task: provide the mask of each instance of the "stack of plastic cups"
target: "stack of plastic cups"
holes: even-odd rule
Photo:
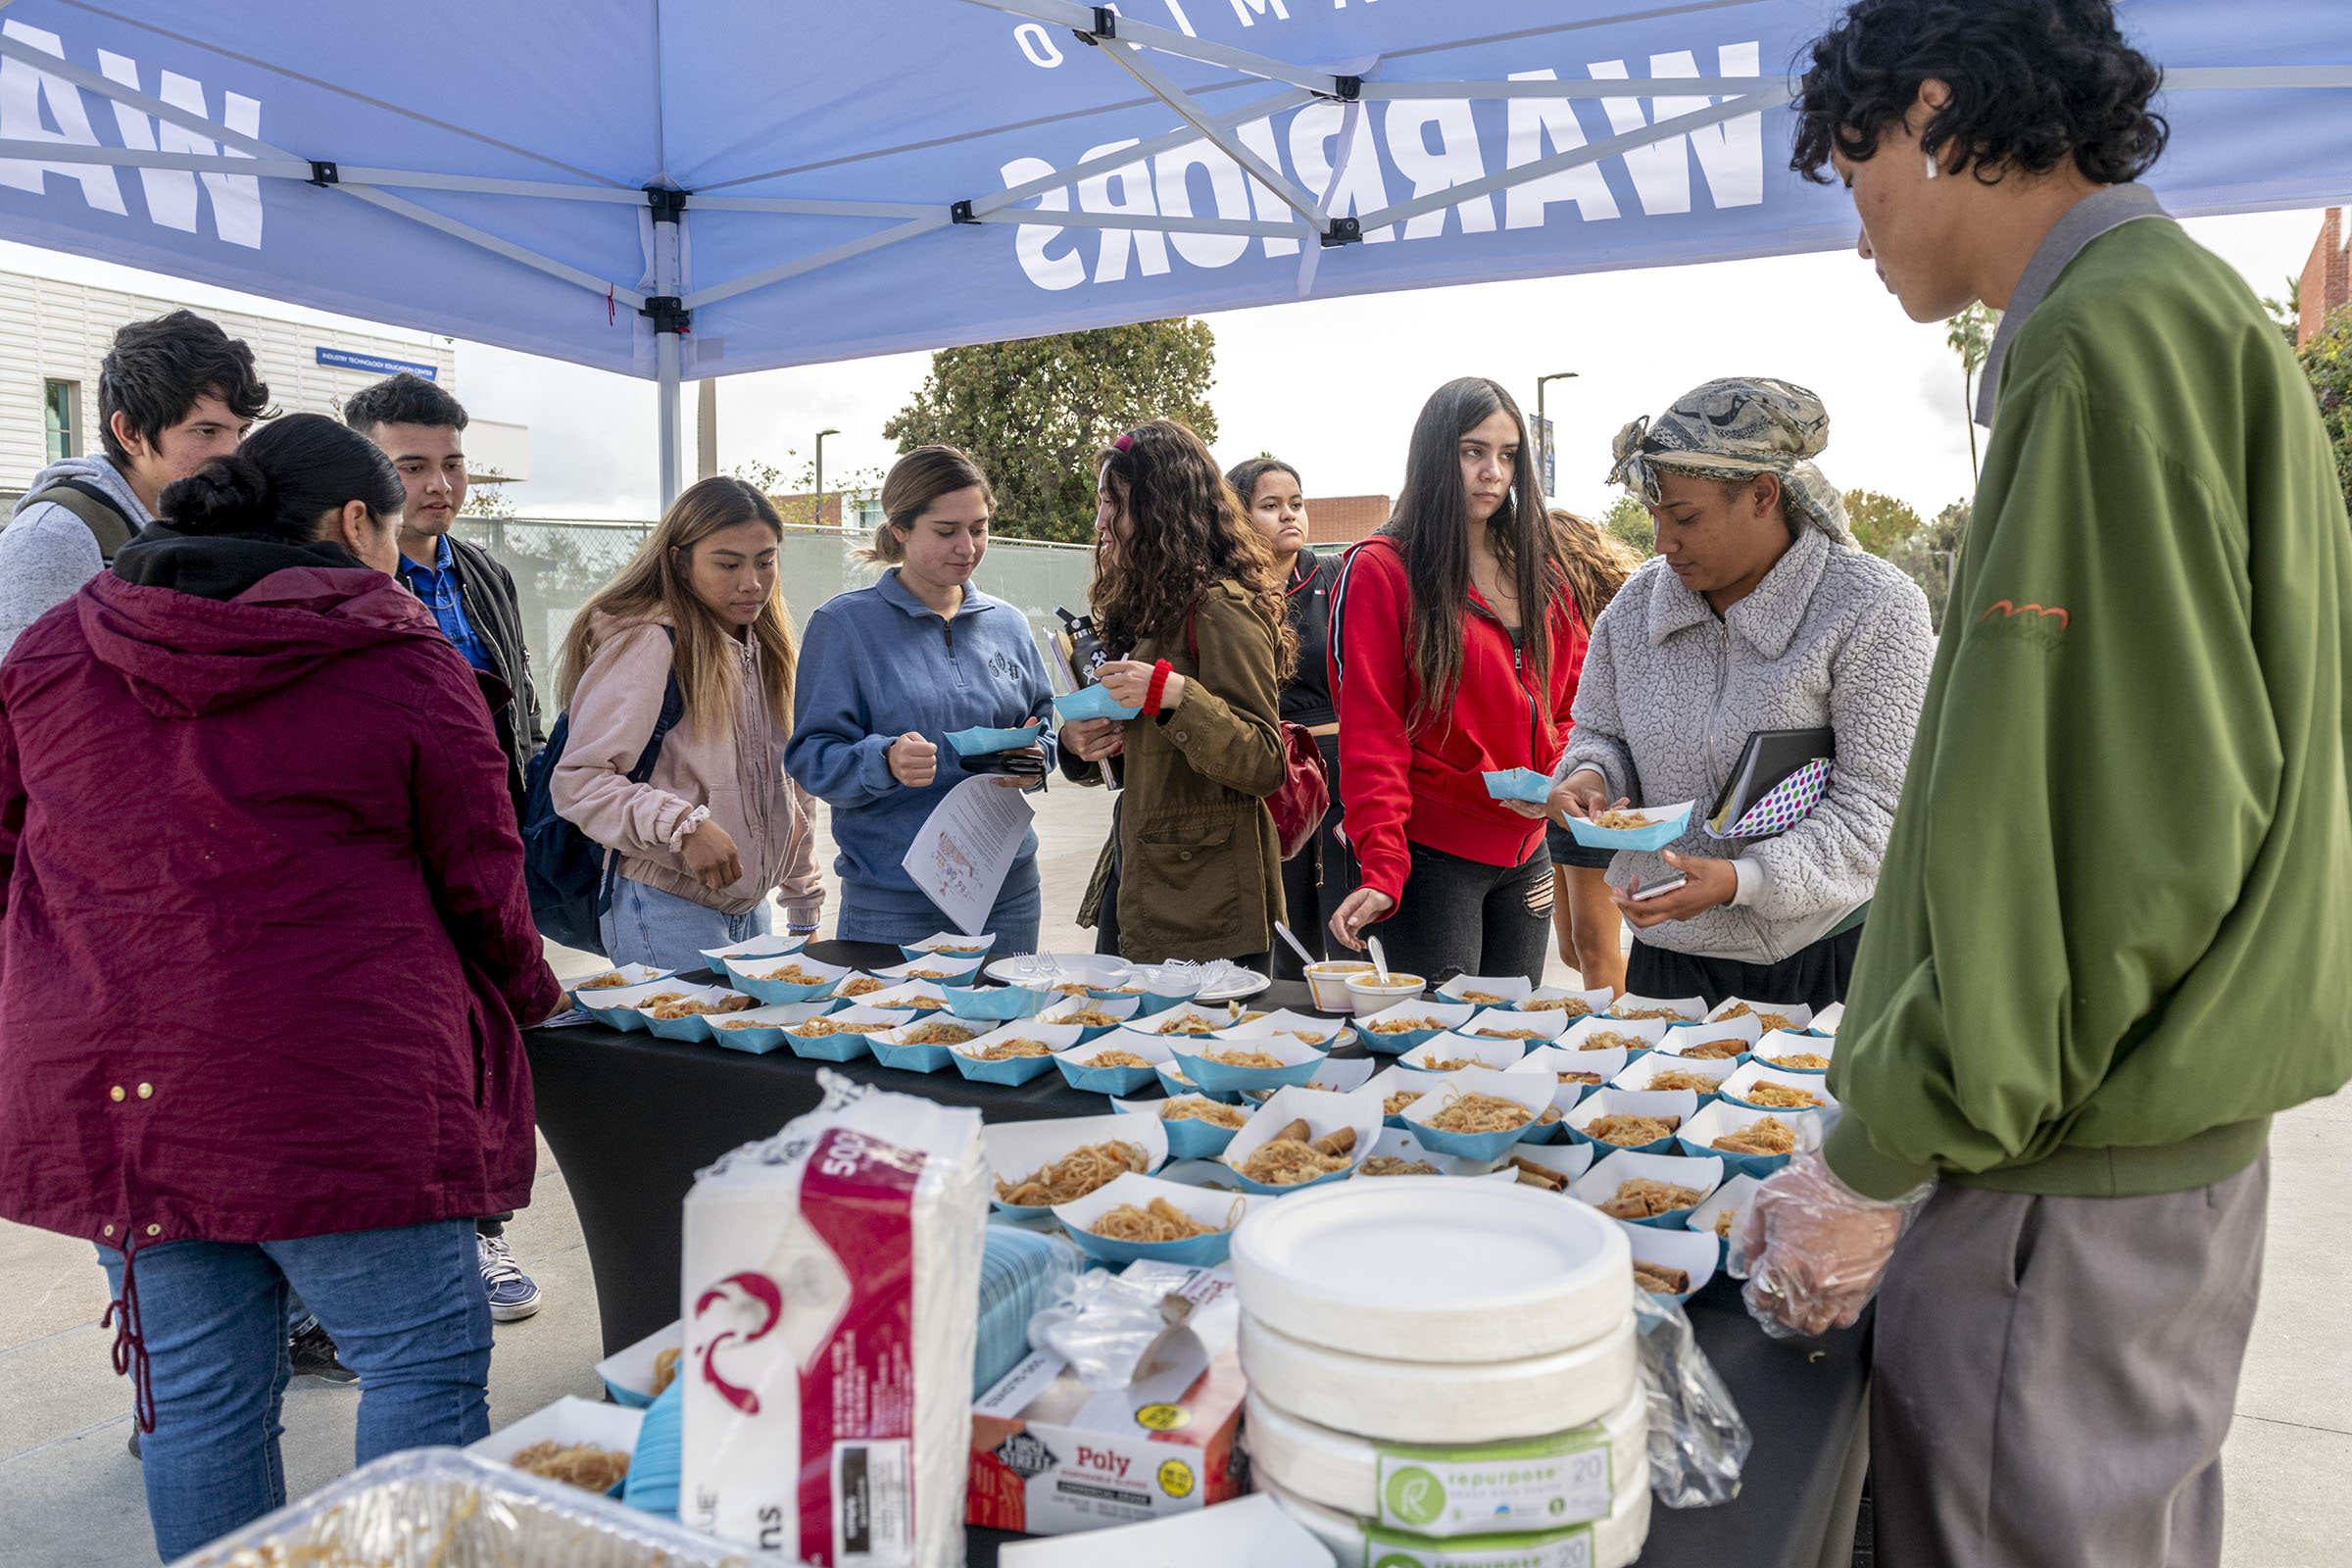
[[[1230,1257],[1243,1315],[1238,1349],[1250,1385],[1245,1427],[1255,1490],[1269,1494],[1347,1562],[1379,1562],[1390,1552],[1426,1565],[1559,1561],[1622,1568],[1641,1554],[1650,1514],[1645,1399],[1637,1353],[1630,1253],[1620,1227],[1589,1207],[1512,1185],[1435,1178],[1390,1178],[1302,1192],[1253,1213],[1236,1233]]]

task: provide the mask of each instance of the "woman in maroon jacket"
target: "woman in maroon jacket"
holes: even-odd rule
[[[295,1289],[362,1378],[356,1460],[424,1444],[463,1444],[484,1436],[491,1322],[478,1276],[472,1216],[522,1207],[534,1168],[531,1088],[516,1025],[548,1014],[561,999],[530,919],[505,766],[471,669],[390,572],[404,489],[386,459],[368,440],[318,415],[291,415],[165,492],[158,520],[103,573],[25,631],[0,668],[0,1214],[96,1243],[113,1287],[118,1364],[133,1374],[151,1519],[162,1557],[172,1559],[285,1501],[277,1418],[286,1378],[286,1294]]]
[[[1339,700],[1343,824],[1360,864],[1361,883],[1331,917],[1332,933],[1348,948],[1363,948],[1363,927],[1383,919],[1383,949],[1393,967],[1433,978],[1448,968],[1483,976],[1522,975],[1541,982],[1553,895],[1541,805],[1493,800],[1482,774],[1520,767],[1548,773],[1563,751],[1586,637],[1527,447],[1526,425],[1514,401],[1497,382],[1471,376],[1447,383],[1430,398],[1415,424],[1400,497],[1389,523],[1349,552],[1332,603],[1332,662]]]

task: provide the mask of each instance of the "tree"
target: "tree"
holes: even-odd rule
[[[912,400],[883,427],[902,453],[931,442],[953,445],[969,453],[989,476],[997,496],[994,529],[1004,535],[1077,543],[1091,542],[1095,514],[1096,454],[1124,430],[1157,416],[1175,419],[1213,442],[1218,426],[1207,397],[1214,377],[1214,334],[1202,320],[1180,318],[945,350],[934,354],[931,372]]]
[[[1952,571],[1973,513],[1973,502],[1963,499],[1948,504],[1932,522],[1921,524],[1887,554],[1886,559],[1912,578],[1928,599],[1933,624],[1939,628],[1949,594]]]
[[[2298,351],[2298,359],[2312,384],[2335,459],[2338,480],[2348,507],[2352,507],[2352,307],[2341,307],[2328,315],[2315,336]]]
[[[1970,440],[1973,475],[1979,471],[1979,457],[1975,422],[1976,379],[1988,355],[1990,344],[1998,328],[2000,313],[1979,301],[1947,321],[1946,343],[1961,359],[1964,378],[1964,416]]]
[[[1850,526],[1858,544],[1867,552],[1887,559],[1922,526],[1922,519],[1910,506],[1894,498],[1857,489],[1845,493],[1843,499]]]
[[[1601,529],[1628,545],[1644,558],[1655,555],[1654,523],[1646,508],[1631,494],[1620,494],[1599,520]]]
[[[2284,278],[2284,291],[2280,297],[2263,297],[2260,302],[2290,347],[2295,347],[2300,327],[2300,278],[2290,275]]]
[[[816,477],[813,459],[802,461],[795,471],[758,459],[736,465],[730,475],[753,485],[776,504],[780,519],[788,526],[824,527],[823,497],[814,494]],[[855,470],[837,482],[827,484],[825,493],[842,495],[845,513],[853,501],[878,492],[885,475],[870,467]],[[787,448],[785,456],[788,461],[799,457],[798,448]]]

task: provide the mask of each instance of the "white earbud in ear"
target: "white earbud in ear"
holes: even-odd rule
[[[1926,169],[1925,178],[1932,180],[1937,177],[1939,172],[1936,158],[1932,154],[1928,154],[1925,159]]]

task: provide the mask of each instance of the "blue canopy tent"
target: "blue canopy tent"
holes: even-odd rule
[[[1834,0],[1132,0],[1102,8],[1050,0],[515,0],[365,8],[262,0],[200,9],[142,0],[0,0],[0,232],[19,239],[321,308],[657,378],[663,499],[678,487],[679,382],[717,374],[1339,294],[1843,247],[1855,231],[1846,198],[1787,172],[1788,71]],[[2128,0],[2125,25],[2166,72],[2174,144],[2151,182],[2181,215],[2317,205],[2352,187],[2352,9],[2288,0]]]

